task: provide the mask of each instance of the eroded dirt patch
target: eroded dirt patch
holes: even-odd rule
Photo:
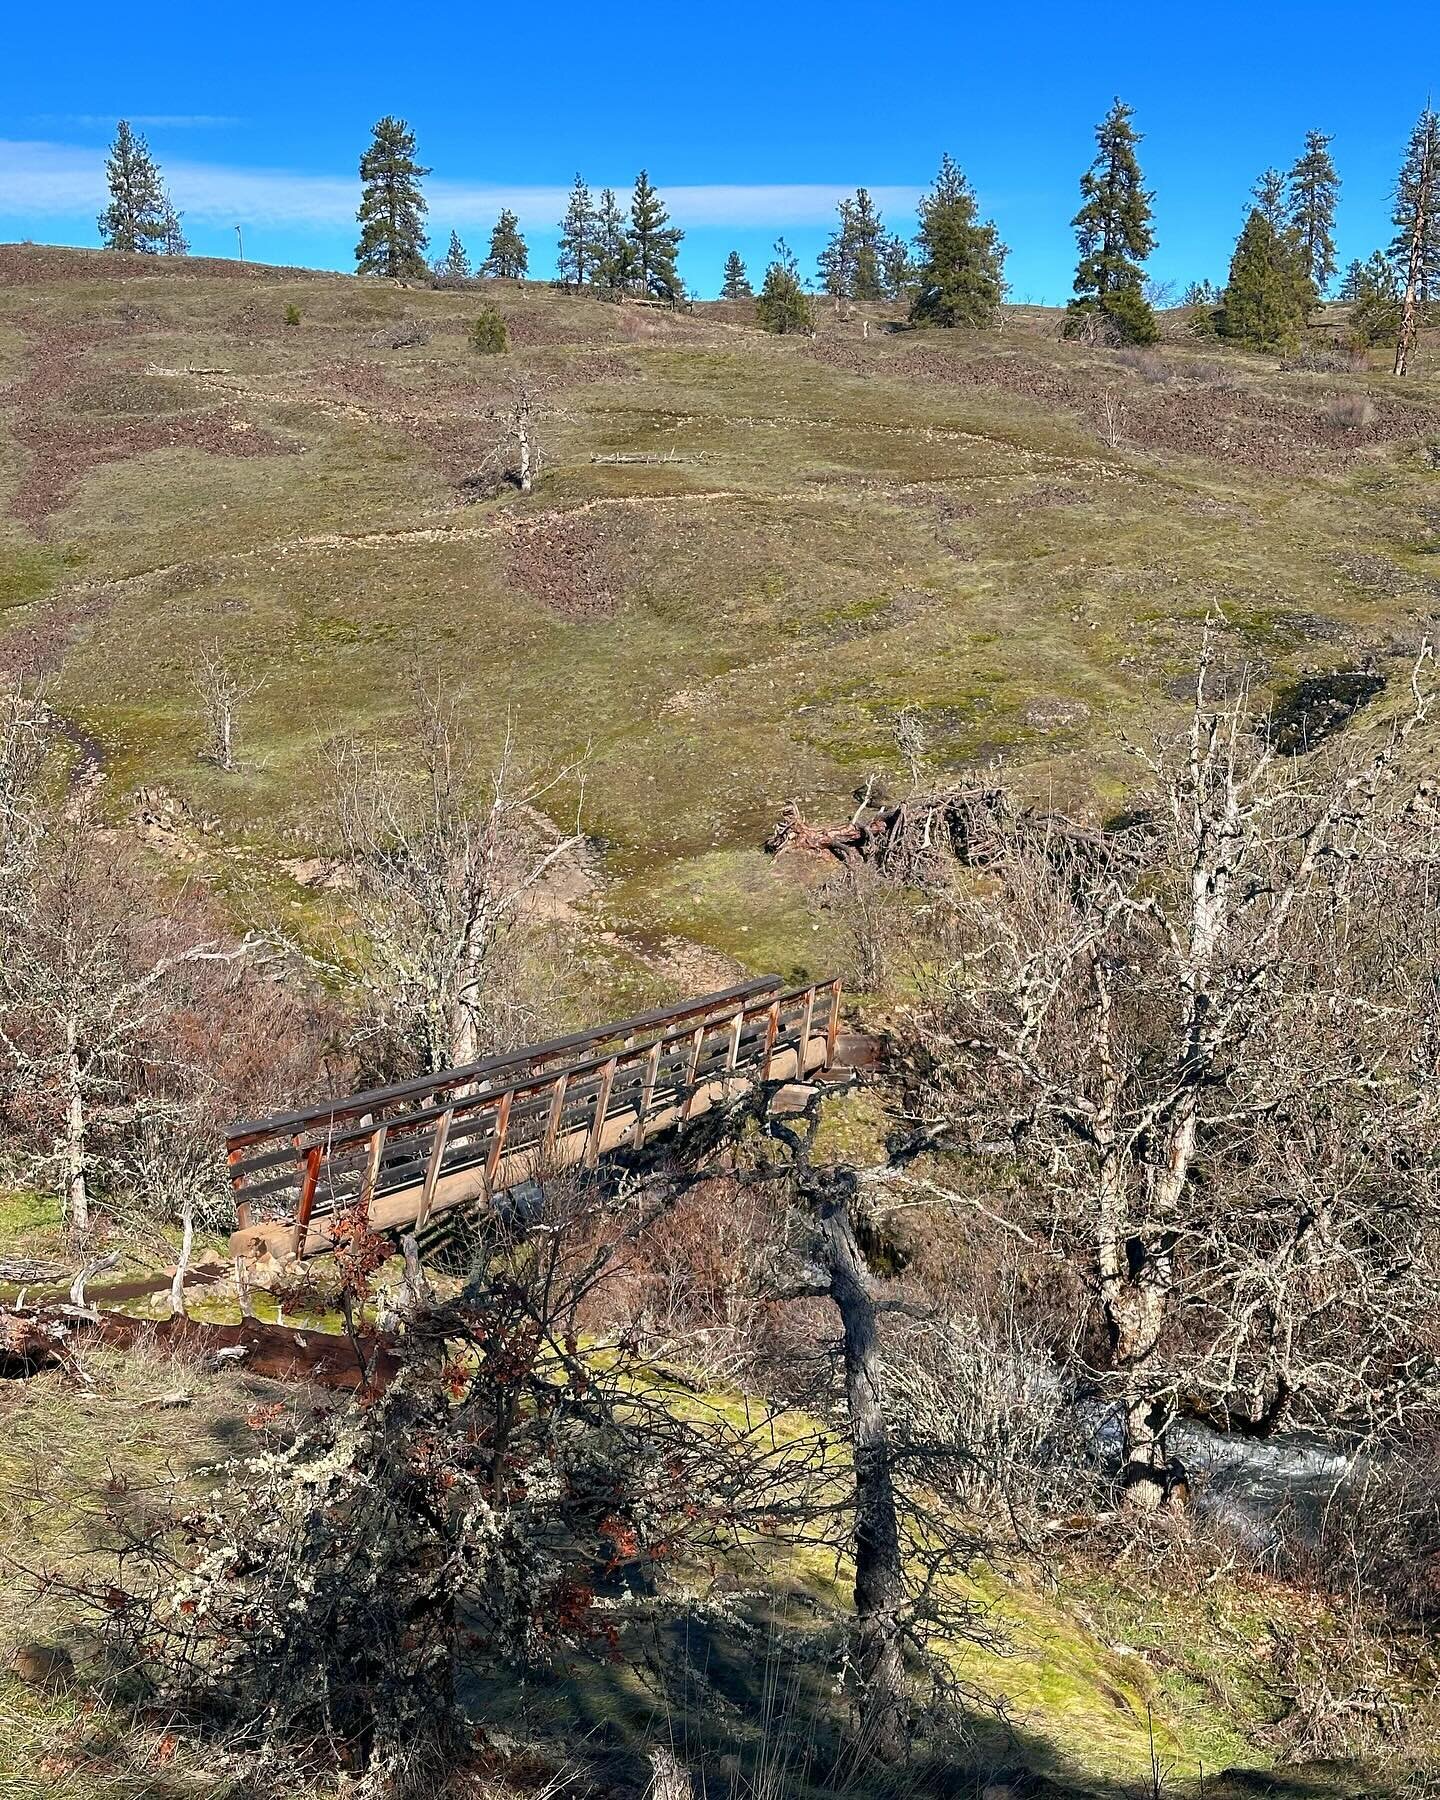
[[[508,571],[511,583],[565,618],[609,617],[619,605],[622,583],[616,521],[598,513],[557,515],[525,524],[516,531],[509,550]]]

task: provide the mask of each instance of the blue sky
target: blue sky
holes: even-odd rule
[[[888,224],[909,234],[916,200],[947,148],[968,175],[1011,250],[1008,272],[1015,300],[1063,301],[1073,272],[1076,183],[1093,150],[1092,127],[1116,93],[1135,107],[1160,242],[1151,270],[1161,279],[1222,278],[1251,183],[1266,164],[1290,164],[1309,125],[1332,132],[1343,185],[1338,237],[1343,261],[1387,239],[1388,197],[1411,123],[1440,79],[1440,10],[1384,0],[1370,13],[1328,3],[1152,8],[1101,16],[1074,5],[893,10],[839,0],[827,7],[619,8],[554,0],[532,7],[349,5],[88,5],[66,7],[63,43],[45,8],[13,8],[0,64],[0,237],[94,245],[106,144],[120,115],[143,128],[168,178],[197,253],[233,255],[237,220],[253,260],[352,267],[358,158],[376,117],[395,111],[416,129],[439,248],[453,224],[478,252],[501,203],[519,211],[537,275],[551,272],[556,222],[573,173],[626,190],[643,164],[688,232],[680,268],[697,293],[711,295],[732,245],[757,271],[782,232],[810,271],[838,195],[862,182],[879,194]]]

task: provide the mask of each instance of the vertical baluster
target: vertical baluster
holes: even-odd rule
[[[448,1141],[454,1110],[452,1105],[437,1120],[434,1140],[427,1162],[420,1200],[416,1215],[414,1229],[418,1233],[425,1223],[433,1206],[435,1191]]]
[[[681,1109],[681,1121],[688,1121],[691,1117],[697,1086],[699,1061],[701,1057],[706,1028],[703,1021],[693,1033]]]
[[[765,1036],[760,1078],[762,1083],[769,1080],[772,1058],[779,1025],[779,1000],[771,1003],[767,1011]]]
[[[605,1119],[618,1060],[617,1056],[612,1056],[604,1065],[601,1074],[600,1086],[596,1097],[595,1110],[583,1161],[585,1167],[593,1169],[599,1157]]]
[[[645,1122],[652,1103],[662,1045],[659,1039],[652,1045],[646,1060],[641,1096],[638,1105],[633,1145],[637,1149],[644,1145],[645,1137]]]
[[[796,1077],[803,1081],[808,1071],[808,1058],[816,994],[813,982],[806,991],[802,1025],[797,1052]]]
[[[318,1179],[324,1152],[324,1146],[318,1142],[309,1147],[304,1153],[304,1170],[297,1209],[292,1251],[297,1258],[303,1254],[305,1238],[313,1207]],[[300,1140],[296,1139],[296,1150],[300,1150]]]
[[[487,1191],[493,1187],[503,1153],[514,1093],[508,1088],[501,1093],[498,1105],[494,1135],[485,1168],[485,1182]]]

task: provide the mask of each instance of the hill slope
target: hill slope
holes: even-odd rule
[[[732,306],[673,315],[506,283],[486,286],[510,326],[509,355],[475,356],[465,337],[478,297],[295,271],[10,246],[0,253],[0,658],[46,671],[56,704],[111,768],[113,794],[159,785],[224,829],[189,848],[197,866],[280,907],[298,898],[275,864],[310,842],[329,733],[402,730],[414,670],[443,671],[486,743],[513,722],[527,759],[559,762],[591,744],[587,816],[604,849],[602,899],[616,989],[672,989],[737,964],[807,969],[816,944],[800,890],[756,848],[783,799],[833,814],[870,767],[895,763],[891,732],[900,708],[916,707],[937,770],[1003,757],[1068,798],[1114,804],[1125,776],[1117,735],[1180,703],[1206,612],[1224,610],[1226,659],[1278,684],[1316,668],[1399,665],[1440,598],[1440,383],[1308,372],[1184,345],[1138,356],[1057,343],[1054,314],[1015,308],[995,335],[889,332],[825,315],[817,340],[765,338]],[[190,672],[211,643],[266,683],[247,706],[242,771],[228,777],[201,762]],[[472,499],[500,431],[489,415],[521,372],[540,388],[546,475],[534,494]]]

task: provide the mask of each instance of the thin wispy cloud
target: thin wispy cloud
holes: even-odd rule
[[[359,179],[204,163],[166,158],[162,168],[176,205],[193,221],[321,228],[353,225],[359,197]],[[18,217],[64,217],[99,209],[106,201],[103,153],[54,142],[0,140],[0,211]],[[683,227],[792,228],[830,223],[838,202],[854,185],[814,184],[731,184],[666,186],[661,190],[676,222]],[[432,180],[425,185],[431,216],[438,229],[488,227],[502,208],[509,208],[534,229],[548,230],[565,210],[567,186],[490,184]],[[922,191],[919,187],[889,186],[871,189],[878,205],[892,217],[912,214]],[[629,180],[617,178],[613,184],[621,194],[628,192]]]

